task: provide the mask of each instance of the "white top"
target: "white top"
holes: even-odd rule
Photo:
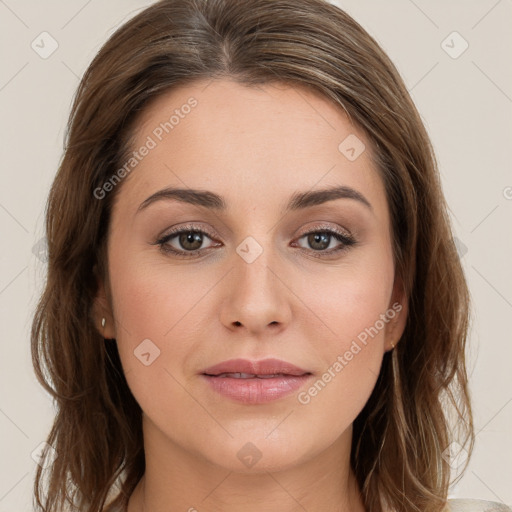
[[[512,512],[512,507],[499,503],[495,502],[470,499],[452,499],[447,501],[449,506],[448,512]]]

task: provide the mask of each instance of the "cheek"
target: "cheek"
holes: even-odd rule
[[[116,261],[113,256],[111,267],[116,270],[112,275],[111,282],[116,320],[119,319],[121,339],[128,339],[134,343],[153,337],[160,340],[168,340],[186,324],[191,325],[190,319],[194,314],[194,307],[209,291],[215,284],[216,278],[207,273],[184,271],[177,265],[171,265],[163,259],[155,263],[155,256],[147,258],[144,254],[138,254],[131,258],[127,257]]]
[[[183,269],[164,260],[155,262],[155,257],[143,252],[129,256],[124,252],[122,258],[113,251],[110,264],[113,304],[117,327],[117,344],[122,365],[129,386],[138,403],[147,411],[157,411],[162,408],[164,397],[169,399],[165,407],[168,411],[179,408],[179,404],[189,404],[190,400],[182,386],[187,386],[184,375],[191,356],[196,353],[210,331],[211,323],[209,319],[215,302],[211,292],[223,274],[215,275],[208,271],[201,273]]]
[[[303,328],[311,349],[323,363],[323,367],[318,369],[317,379],[297,397],[300,404],[311,413],[319,429],[324,421],[331,421],[335,431],[342,430],[350,424],[364,407],[375,385],[382,362],[386,329],[395,315],[394,308],[389,308],[393,279],[393,267],[390,259],[389,264],[365,261],[361,266],[348,268],[337,273],[335,278],[317,280],[315,286],[298,292],[308,297],[306,301],[309,309],[315,313],[315,317],[308,315]]]
[[[329,274],[320,275],[318,279],[305,280],[302,289],[296,290],[297,295],[305,298],[304,302],[316,315],[317,319],[313,322],[306,322],[303,329],[310,330],[313,324],[316,329],[320,328],[327,336],[326,341],[330,351],[346,347],[349,342],[359,336],[362,342],[369,328],[373,334],[372,338],[382,338],[386,328],[387,322],[382,322],[381,315],[386,313],[388,308],[393,286],[393,267],[391,261],[387,264],[384,257],[383,262],[361,261],[356,265],[350,265]],[[373,328],[375,324],[379,333],[375,334]],[[314,339],[312,332],[309,339]]]
[[[180,277],[180,273],[168,268],[164,273],[164,266],[150,268],[141,264],[135,265],[121,261],[111,282],[117,328],[117,344],[122,366],[129,387],[133,395],[144,411],[151,418],[163,417],[162,424],[167,424],[165,419],[183,409],[183,404],[189,405],[190,398],[184,390],[181,369],[190,347],[183,337],[191,325],[190,316],[194,305],[206,291],[195,287]]]

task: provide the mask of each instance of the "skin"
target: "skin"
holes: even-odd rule
[[[157,98],[140,114],[134,147],[140,148],[158,125],[192,96],[199,102],[118,186],[108,239],[108,282],[101,283],[97,299],[98,327],[106,338],[115,338],[129,387],[142,409],[147,471],[131,497],[127,512],[199,511],[360,512],[365,510],[349,461],[353,422],[366,403],[374,387],[384,354],[402,335],[408,309],[399,279],[395,277],[389,212],[384,186],[371,160],[370,140],[335,105],[312,91],[279,83],[252,88],[225,79],[187,85]],[[207,367],[231,358],[262,359],[273,357],[293,363],[320,378],[363,332],[398,302],[403,307],[308,404],[299,403],[296,393],[266,404],[248,405],[233,401],[212,391],[198,374]],[[163,252],[153,243],[172,228],[190,223],[215,235],[203,235],[202,254],[182,259]],[[170,186],[209,190],[224,197],[228,207],[224,213],[172,200],[157,201],[137,213],[138,206],[153,193]],[[371,202],[371,209],[357,200],[344,198],[285,214],[284,207],[293,193],[337,185],[351,186]],[[317,248],[305,234],[326,227],[350,233],[358,243],[328,257],[325,253],[343,244],[331,236],[328,249]],[[353,162],[338,150],[339,143],[354,133],[367,149]],[[251,264],[238,255],[235,249],[250,235],[264,250]],[[147,367],[133,353],[144,339],[151,339],[161,354]],[[236,455],[250,441],[262,457],[251,467],[246,467]],[[176,237],[167,243],[180,251],[192,250]]]

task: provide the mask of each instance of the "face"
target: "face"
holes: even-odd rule
[[[310,460],[350,433],[351,425],[367,401],[375,385],[384,353],[402,334],[407,310],[394,270],[390,220],[384,186],[371,159],[370,141],[333,103],[310,91],[280,83],[252,88],[224,81],[199,82],[165,94],[148,106],[137,123],[134,159],[126,165],[116,192],[108,239],[109,296],[102,287],[97,299],[109,316],[104,336],[116,339],[126,379],[145,416],[145,435],[164,451],[187,453],[198,459],[236,472],[277,470]],[[234,376],[206,377],[205,370],[226,360],[241,359],[259,362],[272,357],[301,368],[301,376],[254,377],[242,380]],[[338,188],[337,193],[319,195],[319,191]],[[247,456],[259,461],[252,467]],[[185,189],[180,196],[170,189]]]

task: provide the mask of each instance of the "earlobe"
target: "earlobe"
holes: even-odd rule
[[[106,293],[105,287],[102,280],[98,278],[98,290],[94,301],[93,312],[94,310],[93,318],[94,324],[99,333],[105,339],[116,339],[115,325],[111,305]]]

